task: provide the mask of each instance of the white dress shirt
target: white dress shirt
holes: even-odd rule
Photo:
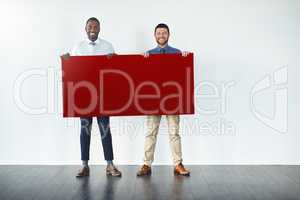
[[[71,56],[79,56],[98,55],[105,55],[114,53],[114,49],[111,43],[102,39],[99,38],[94,42],[88,39],[86,39],[80,42],[73,48],[71,52]]]

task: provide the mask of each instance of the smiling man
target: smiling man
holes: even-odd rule
[[[92,17],[87,20],[85,28],[87,38],[76,45],[73,49],[71,53],[72,56],[102,55],[110,55],[114,54],[114,49],[112,44],[98,37],[100,30],[100,21],[96,18]],[[107,162],[107,166],[106,171],[107,175],[116,176],[121,176],[121,172],[114,166],[113,161],[113,153],[112,140],[111,133],[109,125],[110,121],[109,116],[96,117],[101,135],[104,157]],[[80,141],[81,149],[81,153],[82,167],[76,176],[77,177],[82,177],[89,176],[89,165],[88,167],[90,144],[91,136],[91,132],[93,117],[80,117],[81,124]],[[66,54],[62,56],[65,60],[71,55]]]
[[[179,115],[165,115],[168,123],[169,141],[171,148],[174,166],[174,174],[177,175],[190,176],[190,171],[186,170],[182,163],[182,159],[181,140],[179,133]],[[137,173],[137,176],[143,176],[151,174],[151,165],[154,159],[154,154],[158,131],[160,123],[161,117],[160,115],[147,115],[147,121],[148,131],[146,135],[145,143],[144,148],[144,164]],[[182,52],[178,49],[172,47],[168,45],[169,35],[170,35],[169,28],[166,24],[161,23],[156,26],[154,32],[154,36],[157,43],[157,47],[148,51],[145,55],[146,58],[150,54],[165,54],[180,53],[184,56],[187,56],[188,52]]]

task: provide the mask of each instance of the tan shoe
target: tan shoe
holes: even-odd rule
[[[145,164],[144,164],[137,173],[137,176],[142,176],[151,175],[151,167]]]
[[[114,177],[121,177],[121,172],[113,165],[108,165],[106,169],[106,174]]]
[[[181,162],[180,164],[176,165],[174,169],[174,174],[176,175],[189,176],[190,174],[191,173],[187,170],[185,168]]]
[[[84,166],[83,168],[82,166],[82,170],[81,168],[78,173],[77,172],[76,177],[81,178],[79,177],[84,177],[89,176],[89,167]]]

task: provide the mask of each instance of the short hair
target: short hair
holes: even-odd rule
[[[87,22],[93,21],[97,22],[100,27],[100,22],[96,17],[92,17],[90,18],[86,21],[86,25],[89,23]]]
[[[166,24],[162,23],[160,23],[155,27],[154,34],[158,28],[163,28],[167,29],[167,30],[169,34],[169,28]]]

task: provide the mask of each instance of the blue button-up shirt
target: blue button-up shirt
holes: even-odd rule
[[[178,49],[172,47],[168,45],[166,46],[163,48],[162,48],[158,46],[155,48],[148,51],[146,52],[149,54],[164,54],[162,53],[171,54],[176,53],[180,53],[182,52]]]

